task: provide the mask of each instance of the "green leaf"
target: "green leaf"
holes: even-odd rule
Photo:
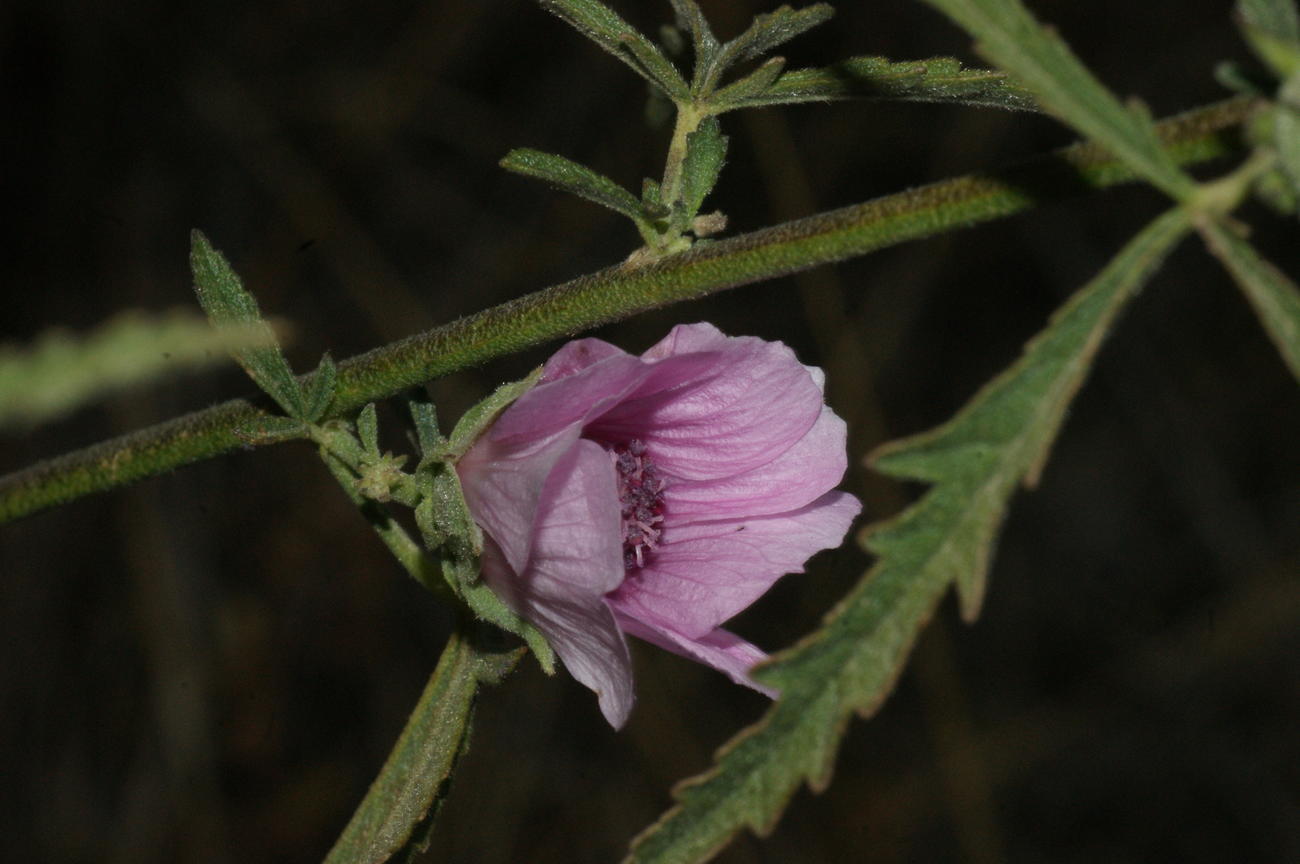
[[[1284,84],[1279,92],[1279,100],[1275,109],[1273,143],[1278,155],[1278,161],[1283,173],[1290,181],[1295,194],[1300,197],[1300,71],[1296,71]]]
[[[260,388],[265,392],[291,417],[303,417],[303,393],[275,340],[274,333],[262,317],[255,299],[245,288],[223,255],[213,247],[202,232],[195,230],[191,233],[191,267],[198,299],[213,325],[219,328],[234,326],[249,328],[264,328],[266,336],[263,347],[246,347],[232,351],[233,356]]]
[[[435,406],[430,402],[422,398],[409,399],[408,404],[422,457],[435,452],[441,452],[445,441],[439,430]]]
[[[691,33],[693,46],[695,73],[697,83],[701,73],[711,61],[719,47],[719,43],[698,4],[693,0],[671,0],[679,26]]]
[[[358,809],[326,858],[327,864],[354,864],[386,861],[408,846],[414,832],[445,797],[458,760],[468,747],[475,696],[481,683],[498,681],[518,662],[519,652],[483,652],[457,633],[452,636],[398,740]]]
[[[337,381],[337,366],[327,352],[322,358],[317,369],[303,389],[303,419],[310,423],[318,422],[325,416],[334,398]]]
[[[917,503],[890,520],[864,529],[861,542],[879,558],[869,573],[827,616],[821,628],[752,673],[783,695],[759,723],[741,732],[719,751],[714,769],[679,785],[674,794],[680,803],[634,841],[628,862],[703,862],[744,826],[763,834],[770,831],[793,792],[806,780],[816,792],[828,786],[837,745],[851,716],[872,714],[887,697],[919,632],[950,585],[956,582],[968,618],[978,609],[986,568],[1009,498],[1019,482],[1034,482],[1069,402],[1082,383],[1092,359],[1120,309],[1188,229],[1187,217],[1176,209],[1148,226],[1094,279],[1055,313],[1048,327],[1028,344],[1021,359],[983,388],[951,421],[936,429],[884,447],[876,455],[876,466],[891,475],[936,483]]]
[[[238,325],[216,330],[204,319],[193,314],[177,312],[162,315],[128,312],[119,314],[90,333],[78,336],[63,330],[46,331],[29,347],[0,343],[0,427],[28,427],[57,418],[86,403],[127,388],[179,372],[207,367],[225,361],[229,352],[273,345],[275,336],[264,326]]]
[[[747,29],[716,51],[702,73],[697,72],[696,96],[707,96],[715,89],[724,72],[733,65],[754,59],[829,20],[834,14],[834,8],[825,3],[819,3],[796,10],[785,4],[772,12],[756,15]]]
[[[675,100],[689,99],[690,92],[685,80],[657,46],[605,5],[594,0],[538,0],[543,8],[560,18],[619,59],[652,84],[660,88]]]
[[[1003,72],[983,69],[964,69],[958,60],[943,57],[914,61],[892,62],[882,57],[854,57],[828,67],[786,71],[763,92],[726,98],[725,109],[840,100],[852,98],[963,104],[1018,110],[1037,110],[1036,102],[1026,89]],[[720,104],[730,87],[716,94]]]
[[[526,148],[511,150],[499,163],[502,168],[512,172],[542,180],[557,189],[587,199],[628,217],[639,224],[644,218],[639,201],[633,194],[606,177],[580,164],[560,156]]]
[[[696,130],[687,136],[686,152],[682,165],[680,196],[678,204],[677,221],[682,230],[687,229],[716,183],[724,163],[728,140],[720,131],[720,125],[716,117],[708,116],[702,120]]]
[[[709,97],[709,106],[716,115],[737,107],[746,107],[763,104],[762,97],[780,77],[787,61],[781,57],[773,57],[763,63],[751,73],[719,90]]]
[[[379,456],[378,435],[378,424],[376,404],[372,402],[366,404],[359,413],[356,422],[357,435],[363,449],[368,456],[375,457]]]
[[[1019,0],[923,0],[951,17],[977,39],[976,49],[992,62],[1019,78],[1045,108],[1110,151],[1141,176],[1177,200],[1184,200],[1195,190],[1195,182],[1181,170],[1161,146],[1149,114],[1134,104],[1126,108],[1090,73],[1056,34],[1038,23]]]
[[[1300,43],[1300,17],[1294,0],[1238,0],[1237,9],[1243,23],[1249,28],[1265,33],[1278,40],[1294,43]]]
[[[456,459],[463,455],[502,412],[521,396],[538,383],[544,367],[537,367],[523,379],[501,385],[489,396],[466,411],[457,423],[450,437],[449,445],[449,455]]]
[[[1215,220],[1203,220],[1198,227],[1208,247],[1225,266],[1245,294],[1293,375],[1300,381],[1300,288],[1272,264],[1260,256],[1253,246],[1232,229]]]

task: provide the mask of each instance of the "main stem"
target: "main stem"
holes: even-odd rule
[[[332,416],[345,416],[364,405],[440,376],[653,308],[860,255],[911,240],[1012,215],[1046,203],[1133,180],[1133,174],[1104,150],[1089,144],[1078,144],[1001,171],[956,178],[712,243],[638,268],[617,266],[554,286],[351,358],[340,365],[337,395],[331,407]],[[235,432],[270,405],[237,399],[49,460],[0,478],[0,524],[55,505],[224,453],[246,444]],[[1258,106],[1252,99],[1235,99],[1198,109],[1159,123],[1159,133],[1178,164],[1195,164],[1244,151],[1238,136],[1229,133]]]

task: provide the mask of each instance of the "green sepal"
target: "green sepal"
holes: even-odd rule
[[[295,418],[269,414],[262,414],[256,418],[245,422],[234,430],[234,435],[249,444],[257,446],[310,437],[310,425]]]
[[[561,156],[527,148],[519,148],[509,152],[498,164],[506,170],[540,180],[557,189],[584,198],[621,214],[640,224],[645,220],[637,197],[613,181],[585,166]]]
[[[371,402],[365,405],[359,413],[356,422],[357,435],[363,449],[368,456],[375,457],[379,456],[378,441],[378,428],[377,411],[375,403]]]
[[[448,454],[455,459],[460,458],[508,406],[537,384],[543,371],[542,367],[537,367],[523,379],[501,385],[488,397],[466,411],[454,428],[448,443]]]
[[[438,449],[445,441],[439,430],[436,409],[432,402],[417,398],[409,400],[408,405],[422,457]]]
[[[223,255],[213,247],[202,232],[195,230],[191,234],[191,251],[190,262],[198,300],[213,325],[219,328],[232,326],[265,328],[267,337],[265,346],[236,348],[231,352],[238,363],[261,389],[265,392],[291,417],[304,418],[303,393],[269,326],[262,317],[255,298],[248,292]]]
[[[680,74],[655,44],[606,6],[594,0],[538,0],[543,8],[560,18],[623,62],[653,85],[660,88],[675,100],[686,100],[690,94],[688,86]]]
[[[310,423],[318,422],[325,416],[335,396],[337,381],[337,366],[327,352],[322,358],[317,369],[302,390],[302,419]]]
[[[680,195],[674,218],[680,230],[687,230],[717,180],[724,163],[728,140],[720,131],[720,125],[716,117],[710,116],[703,119],[696,130],[687,136],[686,154],[682,164]]]

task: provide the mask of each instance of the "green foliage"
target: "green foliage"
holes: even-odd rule
[[[688,135],[685,154],[682,165],[679,197],[675,204],[674,219],[680,231],[689,230],[705,199],[716,183],[725,161],[728,138],[720,133],[720,125],[716,117],[709,116],[703,119],[697,129]]]
[[[766,834],[801,781],[819,790],[828,784],[838,743],[851,716],[872,714],[888,694],[916,637],[951,583],[956,585],[967,619],[978,613],[992,548],[1015,486],[1035,483],[1070,400],[1080,387],[1098,349],[1120,310],[1188,229],[1188,217],[1177,209],[1146,228],[1094,279],[1055,313],[1048,327],[1028,344],[1021,359],[980,391],[952,420],[933,430],[882,447],[873,457],[876,468],[892,476],[935,484],[919,501],[891,520],[865,528],[861,542],[879,558],[872,570],[827,616],[821,628],[753,673],[760,681],[781,690],[781,697],[758,724],[741,732],[719,751],[714,769],[679,786],[675,793],[680,803],[634,841],[628,862],[693,862],[706,860],[744,826]]]
[[[1200,222],[1198,227],[1209,248],[1224,264],[1245,294],[1293,375],[1300,381],[1300,288],[1272,264],[1261,257],[1251,245],[1232,228],[1219,221],[1206,219]]]
[[[753,60],[830,19],[834,14],[834,8],[824,3],[820,3],[797,10],[785,5],[773,11],[755,16],[749,27],[735,38],[703,54],[697,53],[692,95],[699,99],[707,99],[718,86],[724,73],[733,66]]]
[[[86,403],[116,391],[185,370],[203,368],[224,360],[228,351],[243,351],[272,345],[273,333],[264,326],[236,325],[217,332],[204,319],[180,312],[159,316],[130,312],[120,314],[84,337],[57,330],[45,333],[30,348],[0,344],[0,427],[25,428],[57,418]]]
[[[480,647],[459,632],[448,643],[409,720],[376,779],[326,859],[327,864],[356,864],[386,861],[402,852],[419,853],[428,843],[426,827],[445,798],[456,763],[467,748],[476,693],[480,684],[495,684],[516,665],[521,651],[499,652]]]
[[[1247,30],[1263,34],[1272,39],[1293,44],[1300,44],[1300,15],[1297,11],[1295,0],[1238,0],[1237,11],[1243,25]]]
[[[915,61],[893,62],[881,57],[856,57],[822,68],[806,68],[784,72],[763,90],[741,90],[734,84],[716,93],[715,100],[728,109],[842,100],[851,98],[961,104],[1017,110],[1036,110],[1036,104],[1029,92],[1005,73],[993,70],[964,68],[956,59],[941,57]]]
[[[1037,22],[1019,0],[924,0],[948,15],[977,39],[976,49],[991,61],[1020,79],[1041,105],[1084,134],[1107,148],[1136,172],[1178,201],[1187,198],[1195,187],[1194,181],[1180,170],[1160,142],[1148,112],[1138,105],[1123,106],[1083,65],[1057,35]]]
[[[557,189],[586,199],[626,216],[639,224],[645,221],[641,203],[633,194],[606,177],[580,164],[560,156],[526,148],[511,150],[499,163],[502,168],[512,172],[542,180]]]
[[[272,397],[289,416],[301,418],[304,413],[303,394],[269,327],[263,320],[256,300],[245,288],[223,255],[213,247],[202,232],[195,230],[191,234],[191,254],[190,259],[195,291],[201,305],[213,325],[219,329],[232,325],[264,330],[266,335],[259,347],[242,348],[232,352],[238,363],[262,390]]]
[[[657,46],[605,5],[595,0],[538,0],[543,8],[560,18],[623,62],[651,84],[659,88],[675,101],[689,98],[689,87],[678,71]]]

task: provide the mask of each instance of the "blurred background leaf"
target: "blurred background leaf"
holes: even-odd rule
[[[227,362],[229,352],[274,345],[274,333],[265,324],[227,327],[218,332],[205,318],[193,313],[177,311],[166,315],[152,315],[139,312],[122,312],[95,330],[80,336],[65,330],[48,330],[29,346],[0,343],[0,427],[26,429],[68,413],[90,401],[102,399],[122,389],[162,377]]]

